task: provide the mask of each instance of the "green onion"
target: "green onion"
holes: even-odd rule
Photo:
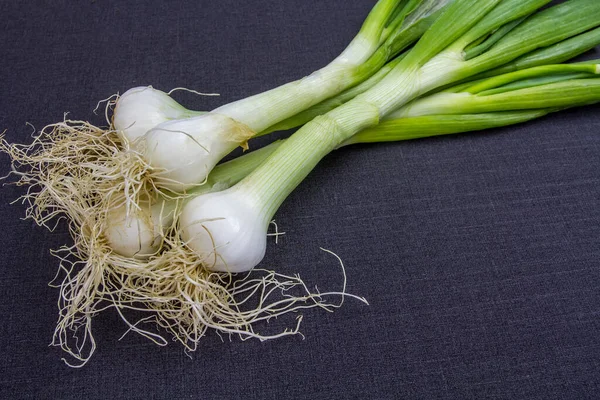
[[[163,114],[166,121],[146,132],[157,120],[144,121],[145,115],[138,114],[142,108],[133,106],[133,112],[117,103],[113,120],[116,128],[131,140],[142,137],[144,156],[149,164],[156,172],[153,176],[155,185],[172,190],[181,191],[202,183],[217,162],[238,146],[246,147],[248,139],[303,110],[358,84],[373,75],[388,61],[420,37],[451,0],[379,0],[367,18],[358,34],[338,57],[325,67],[300,80],[286,84],[278,88],[227,104],[200,116],[188,118],[184,109],[174,110],[171,103],[164,110],[155,111],[157,107],[150,107],[152,115]],[[128,104],[135,103],[132,99],[133,95],[154,95],[158,92],[143,91],[136,87],[133,93],[128,92],[123,95]],[[169,120],[180,113],[184,119]],[[137,103],[152,103],[141,98]]]

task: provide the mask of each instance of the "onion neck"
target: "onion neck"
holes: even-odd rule
[[[299,131],[288,139],[258,168],[233,188],[236,196],[243,196],[254,205],[255,209],[261,216],[263,223],[268,224],[279,207],[287,197],[314,168],[323,157],[333,150],[342,142],[364,128],[379,123],[379,110],[373,105],[356,99],[327,114],[316,118],[307,124]]]

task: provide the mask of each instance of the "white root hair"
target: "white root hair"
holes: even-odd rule
[[[190,351],[196,350],[200,339],[210,330],[223,334],[265,340],[298,333],[302,317],[298,316],[292,327],[276,333],[258,333],[257,327],[273,318],[303,309],[317,307],[330,311],[342,305],[326,301],[331,296],[354,296],[347,294],[345,271],[343,289],[339,292],[320,293],[309,289],[298,275],[288,276],[265,270],[255,270],[242,276],[211,272],[203,267],[201,260],[181,241],[176,220],[161,233],[162,243],[159,251],[146,260],[123,257],[113,252],[104,236],[109,211],[122,207],[149,215],[150,200],[164,195],[179,202],[185,198],[186,194],[163,193],[151,183],[153,172],[133,143],[127,142],[116,130],[99,128],[87,122],[67,119],[62,122],[45,126],[29,145],[10,144],[0,137],[0,150],[12,158],[12,173],[17,177],[15,184],[26,189],[20,200],[27,206],[26,217],[52,230],[60,219],[66,219],[73,243],[51,252],[59,259],[59,269],[51,285],[59,289],[59,316],[52,343],[67,352],[75,361],[63,359],[69,366],[78,367],[86,364],[95,351],[96,344],[92,331],[92,319],[98,313],[108,309],[116,310],[128,327],[127,332],[136,332],[160,345],[167,345],[166,331]],[[129,321],[128,311],[144,312],[145,316],[135,321]],[[115,101],[112,97],[107,100],[109,108]]]

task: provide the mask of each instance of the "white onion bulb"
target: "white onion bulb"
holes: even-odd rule
[[[267,232],[269,221],[258,212],[257,204],[247,196],[240,195],[238,190],[233,188],[223,191],[202,195],[192,200],[185,206],[179,219],[181,236],[184,241],[202,260],[204,265],[207,269],[215,271],[236,273],[248,271],[257,266],[265,255]]]
[[[148,86],[136,87],[128,90],[119,97],[116,103],[113,115],[113,125],[116,130],[120,132],[131,142],[145,135],[146,133],[157,125],[167,121],[189,117],[201,114],[200,112],[190,111],[181,105],[166,93]]]

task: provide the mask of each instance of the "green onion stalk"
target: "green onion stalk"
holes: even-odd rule
[[[262,93],[223,105],[210,112],[198,115],[179,106],[171,99],[163,101],[164,93],[148,88],[135,88],[125,93],[117,101],[113,117],[113,126],[131,141],[139,140],[140,150],[148,164],[154,172],[151,177],[153,184],[160,188],[181,192],[203,183],[211,170],[219,161],[238,146],[246,148],[249,139],[297,113],[360,83],[374,74],[392,58],[417,40],[452,0],[379,0],[366,19],[358,34],[341,54],[326,66],[301,79]]]

